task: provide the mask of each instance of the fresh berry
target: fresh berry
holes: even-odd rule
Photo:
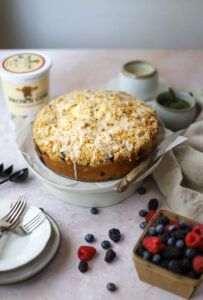
[[[182,268],[184,272],[186,272],[190,270],[191,270],[192,266],[192,264],[190,260],[191,259],[186,258],[182,258],[184,259],[181,259]]]
[[[176,238],[174,239],[177,240],[184,240],[186,235],[187,235],[187,231],[182,229],[177,229],[179,230],[175,230],[175,231],[171,233],[172,237]]]
[[[137,248],[137,251],[136,251],[138,255],[143,256],[144,251],[146,251],[146,250],[142,244],[141,241]]]
[[[109,230],[109,235],[110,239],[114,241],[115,243],[119,242],[119,241],[121,237],[120,230],[115,228],[111,228],[113,229]]]
[[[144,221],[140,223],[140,227],[141,229],[145,229],[146,225],[147,227],[147,223],[148,222]]]
[[[191,232],[193,230],[193,226],[189,224],[185,224],[187,225],[185,230],[188,232]]]
[[[148,231],[148,234],[151,236],[155,236],[156,234],[156,229],[152,226],[151,226]]]
[[[112,249],[108,249],[110,250],[107,250],[104,260],[108,263],[112,262],[113,260],[116,256],[115,250],[114,252]]]
[[[203,226],[199,225],[197,225],[193,227],[192,232],[194,232],[198,234],[199,236],[200,234],[200,238],[203,239]]]
[[[163,258],[166,259],[173,259],[180,258],[182,256],[182,252],[181,249],[171,246],[166,246],[168,247],[164,249],[162,255],[163,253]]]
[[[78,258],[83,261],[89,260],[90,259],[95,255],[96,251],[96,249],[94,247],[90,246],[81,246],[78,250]]]
[[[175,241],[174,237],[170,237],[167,241],[167,245],[170,246],[174,246],[175,245]]]
[[[161,256],[159,254],[155,254],[154,256],[153,254],[152,261],[153,262],[157,264],[159,264],[159,263],[161,260]]]
[[[95,215],[98,214],[98,209],[94,207],[90,209],[90,212]]]
[[[179,220],[179,226],[181,229],[185,229],[186,228],[186,224],[184,220]]]
[[[162,243],[167,244],[167,242],[170,237],[170,236],[166,231],[165,233],[159,234],[158,235],[158,236],[161,240]]]
[[[79,271],[83,273],[87,272],[88,268],[88,264],[87,261],[83,260],[84,261],[80,261],[79,264],[78,269],[81,270]]]
[[[173,271],[173,272],[181,274],[182,272],[182,266],[180,261],[176,259],[172,259],[169,263],[168,266],[169,270]]]
[[[152,255],[149,251],[145,250],[142,257],[144,258],[142,259],[149,260],[152,258]]]
[[[169,223],[171,225],[176,225],[177,230],[179,227],[179,220],[177,219],[171,219]]]
[[[140,218],[141,217],[145,217],[147,215],[148,211],[146,210],[140,210],[139,213]]]
[[[203,256],[198,255],[194,257],[192,263],[193,270],[198,273],[202,273],[203,271]]]
[[[168,230],[170,233],[176,230],[176,225],[170,225],[168,229]]]
[[[184,247],[184,241],[182,240],[177,240],[175,244],[176,247],[181,249],[182,248]]]
[[[161,260],[159,264],[160,266],[166,269],[168,269],[169,260]]]
[[[142,242],[143,246],[150,252],[154,254],[161,252],[166,246],[167,245],[162,244],[160,238],[158,237],[146,237],[148,238],[144,238]]]
[[[136,190],[138,194],[142,195],[146,193],[146,189],[144,187],[140,187]]]
[[[112,292],[116,290],[117,288],[115,284],[113,283],[108,283],[106,286],[107,289]]]
[[[148,209],[151,210],[157,210],[158,206],[158,200],[155,198],[153,198],[149,200],[148,205]]]
[[[146,216],[145,218],[146,222],[149,222],[151,219],[156,213],[156,211],[154,210],[150,210]]]
[[[87,234],[85,237],[86,242],[91,243],[94,241],[94,235],[92,234]]]
[[[200,243],[201,239],[199,235],[197,233],[193,232],[189,232],[186,236],[185,238],[185,242],[188,247],[193,248],[197,247]]]
[[[158,224],[160,225],[157,225],[155,229],[156,229],[156,232],[160,234],[164,232],[164,225],[162,224]]]
[[[167,216],[164,216],[160,217],[157,221],[158,224],[168,225],[170,220],[169,219]]]
[[[187,271],[186,276],[187,276],[194,279],[198,279],[200,276],[200,274],[196,273],[196,272],[192,270],[188,272]]]
[[[106,249],[110,248],[111,245],[109,241],[107,240],[103,240],[105,241],[102,241],[101,245],[103,249]]]
[[[197,247],[198,250],[203,253],[203,240],[202,238],[198,246]]]
[[[186,257],[191,259],[197,254],[197,250],[194,248],[186,248],[185,251],[185,255]]]

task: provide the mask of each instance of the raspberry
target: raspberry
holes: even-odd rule
[[[181,249],[171,246],[166,246],[168,247],[164,249],[162,255],[163,253],[163,258],[166,259],[173,259],[180,258],[182,256],[182,252]]]
[[[146,222],[149,222],[151,219],[156,213],[156,211],[154,210],[150,210],[146,216],[145,218]]]
[[[116,256],[115,250],[114,252],[112,249],[108,249],[110,250],[107,250],[104,260],[108,263],[112,262],[113,260]]]
[[[187,246],[191,248],[195,248],[199,245],[201,240],[199,235],[194,232],[190,232],[186,235],[185,240],[185,242]]]
[[[177,230],[179,227],[179,220],[177,219],[171,219],[169,224],[172,225],[176,225]]]
[[[197,247],[197,249],[201,252],[203,252],[203,239],[202,239]]]
[[[86,261],[90,259],[95,255],[96,251],[97,250],[93,247],[89,246],[81,246],[78,250],[78,258],[82,261]]]
[[[200,235],[200,238],[203,239],[203,226],[197,225],[193,227],[192,232],[194,232],[199,235]]]
[[[158,206],[158,200],[155,198],[153,198],[149,200],[148,205],[148,209],[151,210],[157,210]]]
[[[167,216],[164,216],[160,217],[157,221],[158,224],[168,225],[170,220],[169,219]]]
[[[121,237],[120,230],[115,228],[111,228],[113,229],[109,230],[109,235],[110,239],[114,241],[116,244],[120,239]]]
[[[173,271],[173,272],[181,274],[183,270],[182,271],[182,266],[180,261],[176,259],[172,259],[169,263],[168,266],[169,270]]]
[[[80,272],[85,273],[88,269],[88,265],[87,261],[83,260],[84,261],[80,261],[78,268],[80,271]]]
[[[203,271],[203,256],[198,255],[194,257],[192,263],[193,270],[198,273],[202,273]]]
[[[143,246],[150,252],[154,254],[161,252],[166,246],[167,245],[162,244],[160,238],[158,237],[146,237],[148,238],[144,238],[142,242]]]

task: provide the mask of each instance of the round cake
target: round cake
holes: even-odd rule
[[[52,101],[39,112],[33,126],[34,143],[36,151],[41,161],[50,169],[60,174],[73,178],[82,180],[95,181],[114,179],[120,178],[126,174],[142,160],[152,152],[156,145],[158,128],[158,119],[155,111],[147,104],[139,100],[135,97],[124,92],[114,92],[106,90],[85,90],[83,91],[74,91],[58,98]]]

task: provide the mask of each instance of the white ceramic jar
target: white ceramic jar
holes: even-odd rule
[[[0,75],[3,89],[7,105],[9,110],[13,115],[20,116],[26,116],[36,114],[49,100],[49,71],[51,66],[51,62],[50,58],[46,55],[36,51],[17,51],[11,55],[7,55],[0,60]]]
[[[148,100],[152,99],[155,95],[158,87],[158,73],[155,67],[150,63],[145,61],[141,61],[137,60],[138,61],[132,61],[125,64],[123,66],[119,74],[118,82],[118,86],[119,90],[124,91],[136,97],[141,100]]]
[[[197,109],[194,98],[187,93],[186,92],[178,91],[174,91],[175,95],[178,99],[182,99],[190,104],[190,107],[185,109],[174,109],[168,108],[160,104],[160,100],[167,96],[169,92],[164,92],[158,95],[152,105],[153,107],[156,111],[160,120],[163,122],[166,127],[174,131],[175,131],[186,128],[188,126],[193,122],[195,118],[197,113]]]

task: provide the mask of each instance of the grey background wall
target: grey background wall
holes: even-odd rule
[[[0,0],[0,48],[118,48],[203,48],[203,0],[92,0]]]

